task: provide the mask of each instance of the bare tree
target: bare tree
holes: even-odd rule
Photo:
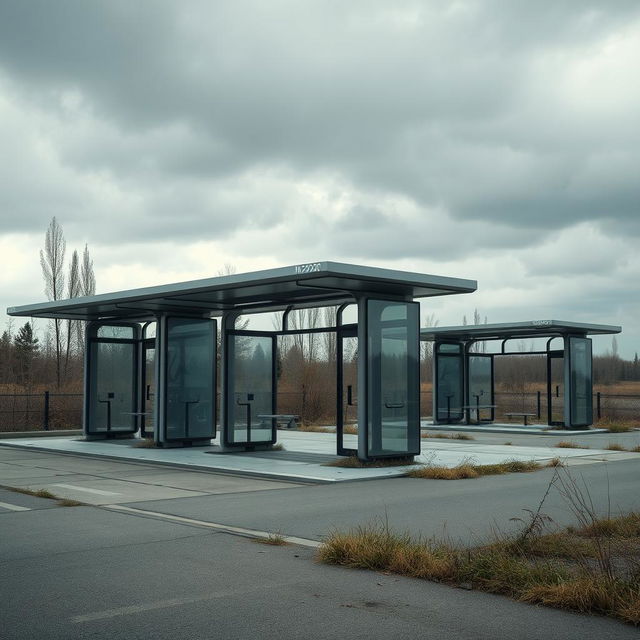
[[[74,250],[69,268],[69,272],[67,284],[67,298],[73,298],[78,297],[81,292],[80,267],[78,253]],[[72,349],[73,338],[77,338],[79,321],[68,320],[67,325],[66,348],[64,368],[65,380],[67,376],[69,360]]]
[[[79,288],[76,296],[90,296],[95,294],[96,288],[96,281],[93,264],[87,245],[85,244],[81,261],[79,267]],[[82,322],[75,322],[75,337],[78,349],[81,354],[84,350],[84,330]],[[74,255],[77,253],[74,250]]]
[[[63,269],[66,245],[62,229],[54,216],[45,234],[45,247],[40,252],[40,260],[45,286],[45,293],[49,300],[58,300],[63,295],[65,278]],[[61,380],[61,369],[62,339],[60,327],[60,320],[54,319],[56,366],[56,382],[59,389]]]
[[[85,243],[85,247],[83,253],[82,262],[80,266],[80,289],[78,295],[85,296],[90,296],[95,294],[96,288],[96,280],[94,272],[93,261],[90,256],[88,247]]]

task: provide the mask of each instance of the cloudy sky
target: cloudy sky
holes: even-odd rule
[[[640,8],[638,0],[471,1],[260,1],[0,0],[0,308],[45,300],[38,256],[52,215],[63,226],[69,251],[89,244],[101,292],[210,276],[228,262],[242,271],[320,260],[333,260],[478,279],[476,294],[424,301],[423,314],[435,314],[440,325],[459,324],[476,309],[491,322],[548,318],[624,325],[619,344],[623,357],[640,351]],[[594,344],[600,353],[612,346],[609,337]]]

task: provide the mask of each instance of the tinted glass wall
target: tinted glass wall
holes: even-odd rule
[[[592,424],[593,420],[592,397],[592,348],[590,338],[570,337],[568,340],[569,344],[570,384],[570,409],[571,426],[586,426]]]
[[[440,422],[457,422],[463,419],[463,358],[462,345],[458,343],[437,343],[435,349],[435,372],[436,386],[434,418]]]
[[[165,441],[210,438],[215,436],[215,377],[216,353],[215,322],[208,319],[168,317],[167,323],[166,396],[166,416]]]
[[[368,300],[366,317],[367,351],[367,456],[372,457],[415,454],[419,452],[419,345],[418,338],[419,306],[415,303],[394,302],[379,300]]]
[[[92,325],[88,327],[86,386],[86,401],[85,430],[87,434],[131,433],[136,431],[137,391],[137,342],[133,326]]]
[[[274,338],[270,336],[263,336],[232,334],[227,337],[230,361],[227,397],[229,426],[228,434],[229,444],[268,443],[275,441],[274,422],[271,416],[275,413],[274,380],[273,360],[274,354]]]

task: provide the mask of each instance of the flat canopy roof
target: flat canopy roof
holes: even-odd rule
[[[433,327],[422,329],[420,335],[422,340],[496,340],[575,335],[593,335],[616,334],[623,330],[620,326],[580,323],[552,320],[535,320],[525,322],[503,323],[441,327]]]
[[[367,294],[416,298],[474,292],[477,287],[476,281],[331,262],[316,262],[241,274],[228,275],[186,282],[8,308],[7,313],[12,316],[89,320],[118,320],[151,318],[155,313],[166,312],[213,315],[221,315],[224,311],[235,310],[245,313],[277,310],[291,306],[298,307],[326,306],[352,302],[357,294]]]

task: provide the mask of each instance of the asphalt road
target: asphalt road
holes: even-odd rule
[[[312,550],[293,546],[269,547],[241,537],[91,507],[53,508],[43,500],[43,509],[31,503],[31,510],[1,514],[2,542],[0,546],[2,629],[3,640],[64,639],[182,639],[201,638],[282,640],[328,638],[379,639],[419,637],[462,640],[531,639],[597,640],[637,638],[637,629],[611,620],[528,606],[505,598],[399,577],[315,564]]]
[[[537,506],[554,473],[549,471],[452,482],[415,480],[406,478],[329,485],[299,486],[155,467],[114,462],[92,467],[82,458],[0,450],[4,485],[12,481],[33,485],[36,479],[74,489],[102,503],[99,486],[109,486],[114,503],[118,496],[125,508],[156,512],[157,516],[115,511],[107,506],[58,507],[55,501],[0,490],[0,636],[4,639],[155,638],[287,639],[436,637],[440,639],[636,639],[638,629],[612,620],[523,605],[502,597],[372,572],[348,570],[314,563],[313,549],[297,546],[273,547],[198,525],[165,520],[167,513],[206,522],[319,539],[333,527],[343,528],[385,516],[392,526],[424,535],[447,533],[452,538],[476,543],[495,526],[503,528],[521,526],[509,519]],[[588,486],[597,509],[640,509],[637,486],[640,475],[640,459],[605,464],[591,463],[570,467],[571,476]],[[552,490],[544,510],[562,524],[572,518],[565,502]]]

